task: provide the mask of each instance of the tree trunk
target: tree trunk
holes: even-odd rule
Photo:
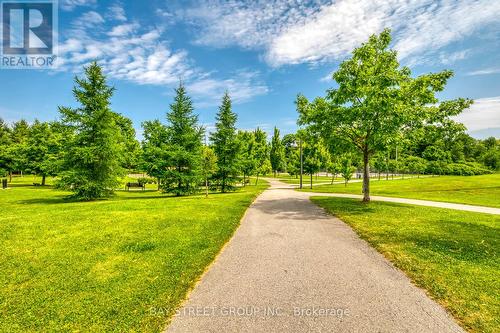
[[[160,191],[160,179],[158,176],[157,181],[157,190]]]
[[[370,187],[369,189],[370,181],[370,175],[369,160],[369,156],[368,147],[365,147],[363,154],[364,169],[363,170],[363,202],[370,202]]]
[[[379,171],[378,175],[378,179],[380,182],[381,178],[381,174]]]
[[[208,177],[205,177],[205,188],[206,192],[205,195],[206,193],[206,198],[208,198],[208,192],[209,194],[208,187]]]
[[[259,177],[259,173],[257,173],[256,178],[255,186],[256,185],[258,184]]]
[[[44,186],[45,186],[46,182],[46,176],[44,175],[42,175],[42,180],[41,185]]]
[[[9,183],[12,183],[12,171],[9,171]]]
[[[310,189],[314,188],[313,187],[313,175],[311,172],[310,177]]]

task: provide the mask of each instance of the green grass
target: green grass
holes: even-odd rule
[[[299,184],[300,182],[300,177],[291,176],[287,174],[280,174],[276,176],[278,177],[274,177],[274,175],[269,175],[269,177],[278,179],[283,182],[289,184]],[[313,184],[322,183],[329,183],[332,181],[332,177],[320,176],[315,176],[314,174],[313,179]],[[303,175],[303,184],[306,185],[310,185],[310,176],[308,175]],[[335,178],[336,183],[338,181],[342,181],[343,179],[340,175]]]
[[[408,198],[438,201],[495,207],[500,207],[500,174],[491,174],[493,175],[469,176],[445,176],[407,179],[403,180],[380,181],[373,179],[370,185],[370,193],[373,195]],[[304,189],[304,191],[324,193],[342,193],[361,194],[362,187],[362,183],[361,182],[351,183],[346,187],[341,184],[329,185],[320,185],[316,186],[312,189]]]
[[[500,260],[498,256],[500,248],[500,216],[381,202],[373,202],[368,205],[362,203],[358,200],[341,198],[313,197],[312,201],[349,224],[359,235],[370,243],[410,277],[415,284],[427,290],[430,295],[449,310],[467,330],[474,332],[500,332]]]
[[[0,332],[46,332],[57,331],[122,332],[126,331],[159,332],[195,282],[233,233],[246,209],[253,200],[267,185],[262,183],[257,186],[249,186],[234,193],[211,195],[207,200],[202,196],[174,198],[152,191],[120,191],[112,199],[93,202],[68,202],[63,198],[69,194],[47,187],[19,186],[0,192],[0,328]],[[24,183],[33,183],[32,178],[25,177]]]

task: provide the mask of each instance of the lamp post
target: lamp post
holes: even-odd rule
[[[304,188],[303,187],[303,152],[302,143],[302,139],[299,139],[300,158],[300,189]]]

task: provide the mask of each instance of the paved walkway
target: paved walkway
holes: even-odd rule
[[[167,332],[463,332],[444,310],[427,296],[422,290],[414,286],[405,275],[363,241],[343,222],[329,215],[308,200],[309,194],[292,190],[290,186],[271,180],[272,187],[259,196],[247,212],[234,236],[202,278],[168,328]]]

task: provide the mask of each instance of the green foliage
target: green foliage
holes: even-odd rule
[[[56,124],[51,124],[35,120],[35,121],[30,128],[30,133],[27,144],[26,154],[28,163],[27,164],[27,168],[31,173],[42,176],[42,181],[41,185],[45,185],[46,176],[55,176],[59,170],[60,166],[59,160],[61,156],[62,147],[62,137],[63,133],[57,130],[61,127]]]
[[[299,140],[296,134],[288,134],[283,137],[282,144],[284,148],[286,172],[292,176],[300,175],[300,159]]]
[[[407,168],[410,173],[417,174],[419,175],[425,173],[428,164],[426,160],[422,158],[414,156],[409,156],[405,160]]]
[[[341,174],[344,179],[344,183],[346,187],[348,183],[352,178],[353,174],[356,170],[356,169],[352,164],[352,158],[350,154],[345,154],[341,159],[340,166],[340,170]]]
[[[207,146],[203,146],[202,161],[202,169],[203,177],[205,182],[205,186],[206,196],[208,196],[209,184],[208,185],[209,179],[209,178],[213,176],[217,171],[217,157],[214,151],[211,147]]]
[[[116,115],[110,110],[110,100],[115,89],[108,86],[101,67],[95,62],[85,68],[85,78],[75,78],[76,85],[73,90],[76,100],[82,105],[78,108],[60,107],[59,109],[64,124],[75,130],[75,136],[65,147],[65,151],[63,155],[64,160],[62,165],[63,171],[61,175],[60,186],[69,189],[74,193],[73,197],[84,200],[92,200],[109,196],[119,184],[118,178],[124,174],[120,163],[123,152],[123,148],[120,142],[121,136],[120,130],[115,121]]]
[[[142,124],[143,130],[142,152],[141,161],[141,167],[149,176],[159,179],[163,176],[162,172],[167,168],[166,159],[166,148],[168,136],[166,127],[158,120],[147,121]]]
[[[254,133],[255,141],[255,158],[257,166],[256,173],[257,182],[260,175],[264,175],[268,174],[272,172],[272,167],[269,160],[269,146],[267,142],[267,137],[266,133],[259,128],[257,128]]]
[[[158,157],[154,156],[152,161],[161,179],[160,187],[164,192],[173,193],[178,196],[192,194],[198,190],[198,186],[202,178],[201,168],[202,156],[202,138],[204,134],[204,129],[198,125],[198,116],[193,113],[194,111],[190,97],[187,95],[184,87],[181,83],[175,91],[176,95],[173,102],[170,106],[170,112],[166,115],[169,123],[164,130],[158,123],[154,123],[152,127],[160,132],[151,135],[155,139],[167,139],[163,143],[160,141],[159,151],[153,143],[152,148],[152,152],[159,155]],[[162,137],[166,134],[165,138]]]
[[[243,174],[243,184],[246,185],[247,177],[251,176],[255,174],[257,170],[256,147],[255,136],[253,132],[245,131],[239,131],[237,135],[237,139],[239,143],[240,149],[240,167]]]
[[[488,174],[492,173],[492,171],[484,168],[480,164],[476,163],[451,163],[446,165],[443,169],[443,174],[449,175],[453,175],[470,176]]]
[[[234,186],[237,180],[239,169],[239,153],[240,149],[235,126],[237,120],[237,116],[232,110],[232,103],[229,95],[226,91],[222,99],[222,103],[216,117],[215,132],[211,133],[210,137],[214,151],[217,157],[217,171],[213,177],[218,184],[223,193],[234,189]]]
[[[1,117],[0,120],[0,176],[5,176],[7,172],[12,171],[12,159],[10,151],[11,143],[11,131],[9,127]]]
[[[270,156],[270,160],[272,167],[274,173],[285,170],[286,166],[285,153],[283,145],[281,141],[279,129],[275,127],[273,136],[271,141]]]
[[[139,161],[141,153],[140,144],[136,138],[136,133],[131,120],[119,114],[114,113],[115,118],[115,122],[120,129],[121,137],[119,141],[122,146],[122,150],[124,153],[122,156],[122,167],[128,169],[135,169],[139,165]]]
[[[296,102],[300,116],[299,123],[310,126],[312,131],[321,133],[326,142],[341,140],[346,142],[363,154],[364,176],[364,200],[369,202],[369,160],[375,153],[386,150],[390,144],[399,140],[404,130],[421,126],[428,123],[442,123],[470,106],[473,101],[462,99],[440,102],[435,95],[444,89],[448,79],[452,77],[451,71],[427,74],[414,78],[409,68],[400,66],[395,51],[389,49],[391,38],[389,30],[385,30],[379,35],[370,37],[367,43],[354,50],[351,58],[344,61],[333,75],[339,88],[327,90],[327,97],[317,98],[311,103],[304,96],[299,95]]]

